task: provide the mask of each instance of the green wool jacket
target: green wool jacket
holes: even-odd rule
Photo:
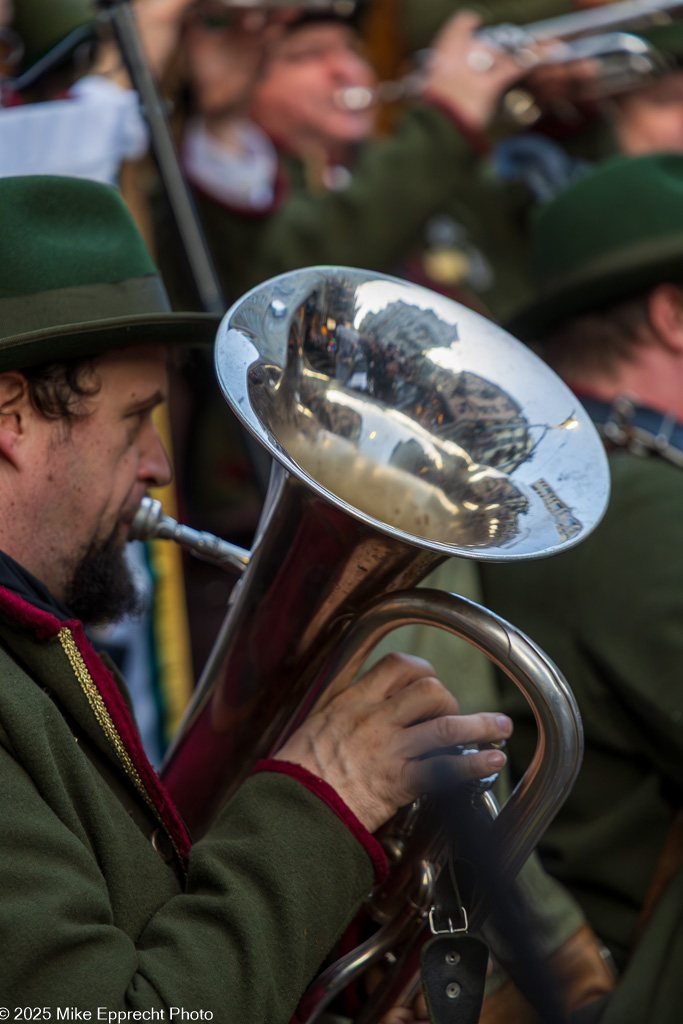
[[[0,587],[0,936],[0,1005],[11,1012],[28,1006],[49,1008],[55,1021],[59,1008],[73,1007],[96,1015],[108,1011],[164,1011],[152,1019],[171,1019],[171,1008],[205,1014],[225,1024],[287,1024],[300,997],[373,882],[373,860],[381,872],[379,849],[329,787],[300,770],[304,783],[277,770],[254,773],[220,815],[206,835],[189,849],[184,829],[142,752],[114,679],[87,642],[79,622],[63,623]]]
[[[520,255],[502,235],[516,237],[516,221],[497,217],[502,201],[515,207],[517,201],[501,197],[480,180],[479,167],[485,139],[474,133],[466,136],[450,114],[434,105],[417,104],[403,114],[393,135],[368,145],[361,151],[349,184],[338,191],[313,193],[307,190],[301,166],[292,161],[286,161],[288,187],[276,207],[263,214],[246,213],[226,207],[198,190],[194,192],[197,208],[226,298],[230,302],[266,278],[308,265],[325,264],[355,266],[387,273],[400,272],[402,262],[422,250],[427,223],[456,201],[459,221],[464,223],[464,247],[468,248],[470,227],[480,238],[492,231],[496,249],[507,246],[499,261],[511,281],[505,286],[513,294],[521,276]],[[198,305],[168,215],[160,198],[155,213],[157,259],[174,307],[186,309]]]
[[[551,558],[520,564],[484,565],[482,572],[485,604],[525,631],[562,669],[578,701],[585,730],[586,748],[582,769],[571,795],[540,843],[546,868],[575,895],[596,932],[610,947],[621,969],[632,955],[634,931],[664,840],[683,798],[683,472],[673,465],[657,457],[644,458],[619,450],[611,454],[612,498],[605,518],[591,536],[576,548]],[[683,879],[679,873],[654,914],[636,952],[642,966],[623,1021],[679,1020],[683,988],[680,954],[683,943]],[[515,732],[509,746],[513,771],[517,775],[527,766],[536,742],[536,730],[528,705],[507,687],[502,691],[504,708],[515,720]],[[675,1016],[636,1015],[646,992],[659,994]],[[679,951],[678,963],[670,958],[674,949]]]

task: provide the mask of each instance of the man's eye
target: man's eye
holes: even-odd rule
[[[151,411],[148,409],[143,409],[134,411],[128,414],[127,419],[132,427],[136,429],[142,426],[146,419],[151,415]]]

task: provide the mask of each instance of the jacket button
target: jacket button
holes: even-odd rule
[[[166,833],[161,828],[156,828],[151,836],[151,843],[156,852],[158,853],[164,862],[168,863],[172,861],[175,855],[173,847]]]

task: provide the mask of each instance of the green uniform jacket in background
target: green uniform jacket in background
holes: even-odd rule
[[[210,829],[191,849],[185,877],[171,837],[135,779],[135,765],[107,724],[107,712],[92,679],[106,670],[85,640],[79,623],[64,623],[0,589],[0,934],[0,1005],[11,1010],[27,1006],[50,1007],[53,1021],[58,1007],[98,1010],[165,1010],[174,1007],[214,1013],[213,1021],[230,1024],[287,1024],[299,998],[373,882],[372,860],[359,841],[326,803],[295,779],[268,770],[251,776]]]
[[[621,970],[630,956],[634,930],[659,854],[683,795],[683,472],[668,462],[618,451],[610,456],[613,494],[605,519],[586,541],[564,554],[534,562],[483,567],[484,603],[525,631],[557,663],[575,693],[584,723],[586,750],[580,775],[566,803],[544,836],[540,848],[546,868],[579,900],[591,925],[612,951]],[[683,944],[683,878],[673,881],[640,940],[630,978],[629,996],[619,1021],[679,1021],[683,995],[680,950]],[[504,709],[515,718],[515,731],[510,746],[513,773],[517,774],[528,764],[537,736],[528,706],[506,687]]]
[[[288,160],[289,192],[276,207],[264,213],[243,212],[227,207],[199,191],[194,191],[198,212],[226,299],[231,302],[253,286],[270,277],[305,266],[323,264],[359,267],[386,273],[400,272],[400,264],[423,247],[425,228],[431,218],[448,211],[455,201],[466,230],[489,238],[489,228],[496,242],[486,251],[505,249],[499,260],[506,276],[505,291],[518,301],[527,262],[516,247],[516,216],[496,216],[504,203],[508,214],[518,201],[509,193],[481,182],[479,170],[481,156],[449,115],[437,107],[418,103],[401,117],[394,136],[367,145],[361,152],[348,185],[337,191],[314,193],[307,191],[300,165]],[[174,307],[180,310],[198,307],[170,220],[160,201],[156,213],[157,259]]]

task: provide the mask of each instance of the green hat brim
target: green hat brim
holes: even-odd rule
[[[565,276],[560,287],[546,293],[511,317],[505,326],[513,335],[526,342],[538,341],[567,319],[600,309],[642,293],[666,281],[677,283],[683,282],[683,232],[665,239],[657,238],[623,250],[616,261],[613,251],[607,253],[604,261],[595,260],[583,265],[573,276]]]
[[[75,358],[97,357],[113,349],[147,344],[182,345],[188,346],[213,344],[220,317],[209,313],[152,313],[58,326],[3,338],[0,344],[0,372]]]
[[[0,371],[19,370],[49,362],[100,356],[112,349],[154,344],[191,346],[213,342],[220,317],[217,313],[173,311],[152,257],[118,189],[89,179],[53,176],[0,177],[4,228],[0,237]]]

